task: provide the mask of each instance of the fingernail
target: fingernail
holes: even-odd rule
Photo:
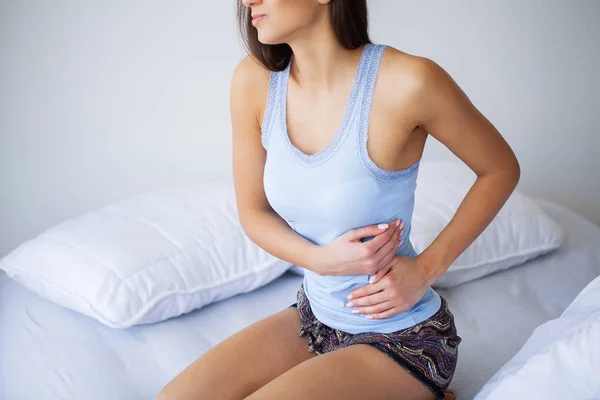
[[[352,299],[353,297],[350,293],[347,297],[347,299]]]
[[[396,226],[399,226],[400,224],[400,220],[396,220]]]
[[[372,284],[373,283],[375,279],[373,275],[369,280],[369,283]]]
[[[345,305],[348,307],[352,307],[353,305],[353,303],[349,302]]]
[[[353,312],[351,313],[358,313],[361,311],[357,309],[355,309],[351,311]]]
[[[378,227],[380,229],[384,229],[388,227],[388,224],[379,224]]]
[[[367,316],[364,318],[371,319],[374,317],[370,315],[366,315]]]
[[[401,222],[401,223],[402,228],[403,227],[405,226],[404,221]]]

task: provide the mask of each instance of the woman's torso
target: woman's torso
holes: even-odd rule
[[[367,44],[362,52],[359,65],[341,123],[330,142],[321,150],[309,156],[293,145],[287,131],[286,116],[287,90],[291,63],[282,72],[271,72],[268,98],[263,121],[261,141],[267,152],[263,181],[266,196],[272,208],[299,234],[318,245],[325,245],[351,229],[374,224],[390,222],[397,218],[405,223],[402,242],[395,254],[412,257],[417,255],[409,239],[419,161],[404,169],[391,171],[378,167],[369,156],[366,145],[373,92],[385,45]],[[366,319],[364,314],[352,314],[352,308],[346,307],[348,292],[368,284],[369,275],[327,276],[305,269],[304,289],[316,318],[329,326],[349,333],[370,332],[388,333],[409,327],[428,318],[439,309],[442,301],[439,296],[430,286],[423,297],[410,309],[384,319]]]

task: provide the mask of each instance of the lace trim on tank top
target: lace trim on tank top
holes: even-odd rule
[[[420,159],[412,165],[405,169],[399,170],[389,170],[378,167],[369,156],[367,148],[368,130],[373,93],[378,74],[379,67],[386,45],[377,45],[367,69],[367,79],[365,92],[362,98],[362,103],[360,112],[359,129],[357,144],[359,154],[368,173],[374,178],[383,181],[393,180],[409,176],[417,171],[420,163]]]
[[[293,155],[304,164],[308,166],[315,166],[324,162],[330,158],[340,146],[347,134],[352,115],[357,101],[367,68],[373,44],[367,43],[363,49],[349,98],[342,119],[341,123],[332,139],[325,148],[313,154],[306,154],[293,145],[288,135],[286,113],[287,115],[287,92],[289,77],[291,66],[291,61],[283,72],[280,82],[280,86],[278,91],[281,95],[278,101],[280,103],[278,116],[281,133],[288,148]]]
[[[270,73],[267,101],[264,114],[263,121],[261,127],[261,142],[262,146],[266,149],[268,148],[268,140],[269,140],[275,106],[277,102],[279,83],[281,79],[281,74],[272,70]]]

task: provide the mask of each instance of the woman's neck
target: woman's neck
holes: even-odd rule
[[[345,81],[354,75],[362,47],[350,50],[341,46],[330,29],[315,29],[312,33],[304,35],[299,39],[288,42],[293,52],[293,60],[290,73],[290,79],[300,86],[311,92],[330,92],[332,88]]]

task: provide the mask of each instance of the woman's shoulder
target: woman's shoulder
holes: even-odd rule
[[[252,109],[256,114],[259,119],[265,107],[269,88],[270,76],[270,71],[250,55],[246,55],[236,66],[231,79],[230,96],[232,101],[238,101],[244,104],[247,109]]]
[[[388,45],[380,61],[379,75],[377,79],[381,97],[383,98],[387,111],[392,113],[401,110],[408,110],[416,125],[431,119],[433,115],[438,115],[441,109],[446,109],[448,104],[454,105],[459,103],[464,104],[468,99],[451,75],[441,66],[430,58],[401,51]]]
[[[392,102],[397,102],[400,95],[403,98],[419,96],[424,91],[443,83],[447,80],[449,76],[445,70],[437,63],[433,60],[427,57],[402,51],[392,46],[386,45],[380,61],[378,76],[379,86],[385,88],[384,91]]]
[[[252,90],[262,88],[269,82],[271,71],[266,68],[257,60],[251,55],[246,55],[236,66],[233,73],[231,81],[232,86],[239,90]]]
[[[423,84],[425,79],[430,79],[432,74],[436,68],[441,68],[436,62],[424,56],[408,53],[389,45],[384,45],[385,47],[380,64],[379,73],[382,78],[393,84],[397,84],[412,87]]]

